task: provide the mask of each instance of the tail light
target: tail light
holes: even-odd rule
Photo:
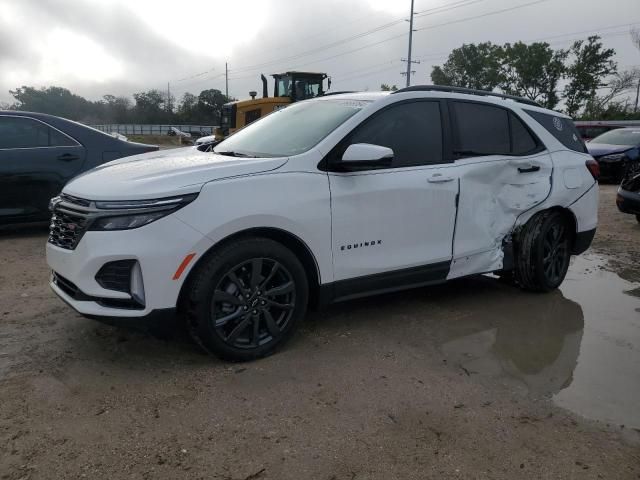
[[[600,168],[598,162],[594,159],[590,159],[585,162],[586,167],[589,171],[594,179],[594,180],[598,180],[600,176]]]

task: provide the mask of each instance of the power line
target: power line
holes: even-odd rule
[[[503,9],[497,10],[474,16],[434,25],[418,28],[417,31],[421,31],[428,30],[441,27],[473,20],[503,13],[516,10],[530,6],[550,1],[551,0],[536,0],[531,2]]]
[[[319,63],[370,48],[408,35],[408,33],[403,33],[376,42],[370,43],[358,48],[353,49],[319,59],[297,64],[296,68],[311,64]],[[505,12],[514,10],[532,5],[549,1],[551,0],[537,0],[535,1],[509,8],[498,10],[462,19],[429,26],[417,29],[417,31],[422,31],[448,25],[455,23],[459,23],[473,20],[491,15],[495,15]],[[234,77],[233,80],[253,77],[252,76],[254,75],[246,75],[248,76]],[[231,70],[232,74],[238,70]]]
[[[570,42],[581,39],[574,37],[575,35],[600,33],[604,30],[609,30],[617,28],[625,27],[629,28],[640,24],[640,20],[636,22],[613,25],[602,27],[597,27],[591,30],[585,30],[556,35],[520,40],[525,43],[530,43],[554,39],[560,37],[571,36],[574,38],[570,38],[550,43],[552,44]],[[386,67],[382,69],[371,71],[366,71],[380,66],[380,61],[375,64],[345,73],[343,77],[338,77],[334,80],[337,82],[349,80],[389,70],[396,67]],[[445,59],[449,56],[450,52],[440,52],[424,55],[417,58],[422,61],[427,60],[433,60],[433,61]],[[602,38],[606,38],[628,34],[628,30],[604,33],[598,35]],[[383,63],[391,63],[397,60],[389,59]]]
[[[401,18],[359,33],[328,44],[323,45],[310,50],[289,56],[270,60],[266,62],[240,67],[232,70],[231,73],[241,73],[247,71],[260,69],[275,64],[297,59],[318,53],[330,48],[333,48],[392,27],[402,23],[406,20]],[[462,0],[450,5],[445,5],[437,7],[421,12],[420,17],[429,16],[449,11],[486,0]],[[547,0],[538,0],[541,1],[549,1]]]

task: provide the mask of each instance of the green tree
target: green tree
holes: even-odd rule
[[[604,49],[599,36],[591,36],[585,41],[581,40],[574,42],[569,51],[571,62],[566,71],[566,76],[570,82],[564,88],[564,96],[566,103],[566,112],[571,116],[576,116],[579,111],[596,100],[598,89],[608,86],[604,80],[617,72],[617,63],[612,59],[615,54],[614,49]]]
[[[434,84],[454,86],[478,89],[491,91],[500,85],[502,78],[501,70],[503,51],[501,47],[490,42],[476,44],[465,44],[451,52],[446,62],[441,66],[436,66],[432,69],[431,78]]]
[[[214,122],[215,124],[219,124],[222,110],[222,106],[230,100],[219,90],[215,89],[208,89],[200,92],[198,99],[198,109],[202,119],[206,122]]]
[[[132,104],[130,99],[126,97],[107,94],[103,96],[103,101],[101,102],[103,106],[103,114],[101,120],[105,123],[126,123],[130,121]]]
[[[146,92],[133,93],[133,96],[135,101],[134,116],[137,122],[144,123],[162,123],[168,120],[166,101],[166,94],[156,89],[153,89]]]
[[[198,122],[199,113],[198,108],[198,97],[191,93],[187,92],[183,94],[180,104],[178,105],[177,114],[180,120],[181,121],[186,123],[191,122]]]
[[[391,86],[389,84],[383,83],[382,85],[381,83],[380,90],[383,91],[397,91],[398,89],[398,88],[395,84]]]
[[[618,114],[620,118],[627,118],[633,109],[628,98],[620,99],[620,97],[625,96],[632,92],[635,93],[636,86],[640,80],[640,69],[634,69],[616,73],[606,81],[606,85],[601,89],[601,93],[597,95],[586,103],[582,117],[585,119],[600,119],[615,118],[614,115]]]
[[[522,96],[538,102],[547,108],[553,109],[559,103],[558,84],[564,74],[565,69],[564,62],[567,56],[567,51],[551,49],[548,43],[533,43],[528,45],[522,42],[517,42],[513,45],[508,43],[503,46],[500,89],[508,94]]]
[[[52,86],[38,89],[30,86],[23,86],[9,91],[16,101],[12,106],[13,109],[25,111],[31,111],[56,115],[75,120],[85,120],[90,117],[95,116],[99,109],[94,103],[88,101],[82,97],[71,93],[68,89]]]

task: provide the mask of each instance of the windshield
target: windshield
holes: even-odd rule
[[[339,126],[363,108],[368,102],[357,100],[340,100],[336,99],[305,102],[294,104],[288,107],[274,112],[240,130],[216,146],[215,153],[234,154],[236,156],[273,157],[290,156],[300,154],[308,151]]]
[[[604,144],[637,146],[640,145],[640,128],[635,129],[617,129],[609,131],[595,138],[590,142],[593,144]]]

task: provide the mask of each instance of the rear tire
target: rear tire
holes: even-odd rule
[[[559,211],[546,211],[537,214],[526,223],[517,236],[514,274],[517,283],[524,289],[532,291],[548,292],[557,288],[565,278],[570,263],[570,243],[573,235],[565,218]]]
[[[195,341],[208,352],[225,360],[236,361],[247,361],[267,356],[273,353],[290,338],[305,314],[308,298],[308,282],[304,268],[296,256],[284,246],[272,240],[264,238],[247,238],[225,245],[209,254],[197,268],[188,284],[187,303],[187,317],[190,334]]]
[[[636,214],[636,219],[639,224],[640,222],[640,214],[638,214],[637,216]]]

